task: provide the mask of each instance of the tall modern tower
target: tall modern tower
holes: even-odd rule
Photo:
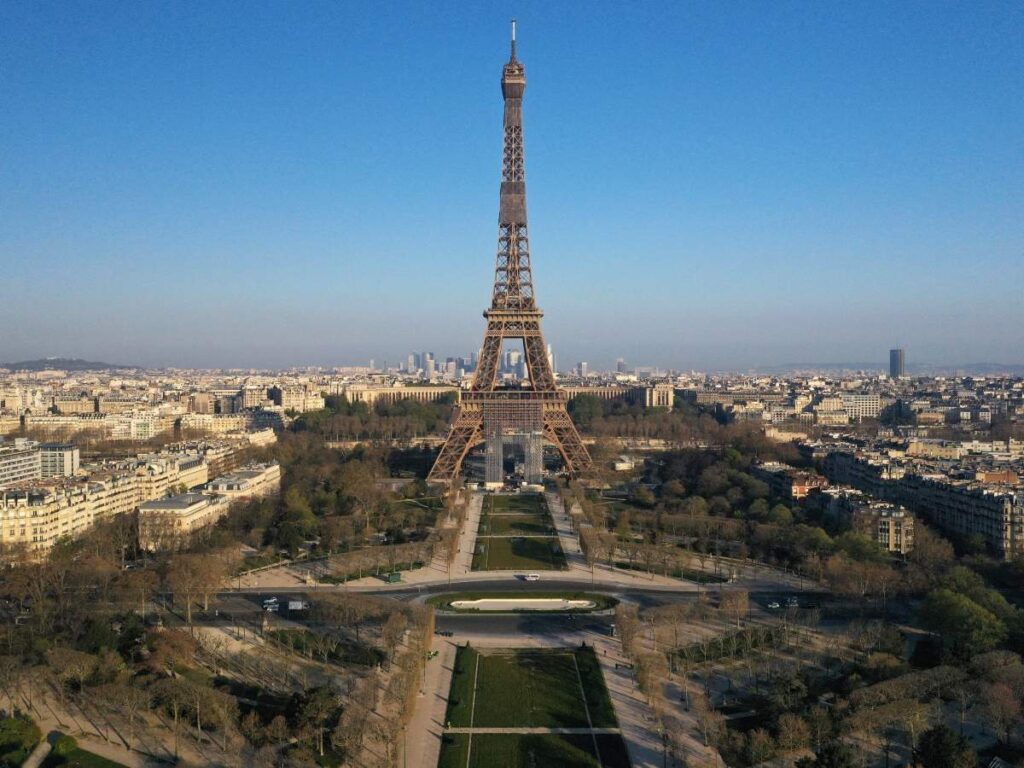
[[[894,379],[905,377],[905,350],[901,348],[895,348],[890,350],[889,355],[889,361],[890,377]]]
[[[512,22],[511,57],[502,70],[501,87],[504,103],[504,142],[502,175],[499,200],[497,260],[490,308],[484,312],[487,325],[471,390],[464,393],[446,441],[427,479],[434,482],[451,482],[458,476],[463,459],[474,445],[487,441],[488,480],[499,479],[503,446],[515,443],[524,447],[526,465],[534,467],[529,473],[539,480],[542,439],[558,447],[568,472],[575,474],[590,468],[591,460],[568,413],[566,392],[558,390],[540,324],[543,315],[535,300],[528,240],[522,109],[526,81],[524,65],[516,59],[515,21]],[[498,378],[502,348],[506,340],[522,341],[527,378],[513,386],[500,386]]]

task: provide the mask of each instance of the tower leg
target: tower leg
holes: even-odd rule
[[[578,432],[566,410],[561,409],[544,412],[544,433],[547,440],[558,447],[564,460],[566,471],[572,474],[578,474],[590,469],[592,462],[588,452],[583,444]]]
[[[480,441],[482,434],[482,417],[479,412],[471,413],[460,410],[438,457],[428,477],[428,482],[452,482],[457,479],[462,462],[471,447]]]

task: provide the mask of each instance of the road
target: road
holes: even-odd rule
[[[507,578],[446,583],[408,587],[383,586],[378,590],[347,590],[343,587],[283,587],[262,589],[248,588],[220,592],[215,614],[194,611],[195,623],[210,625],[228,623],[237,618],[253,622],[263,610],[263,600],[278,598],[279,616],[301,621],[308,615],[306,611],[288,612],[288,600],[315,600],[319,594],[336,593],[388,598],[406,602],[423,602],[428,596],[466,592],[521,594],[552,592],[586,592],[602,594],[645,608],[674,603],[694,603],[698,597],[697,590],[679,591],[662,586],[640,587],[632,585],[591,584],[589,580],[568,580],[528,582]],[[606,616],[582,614],[570,615],[546,614],[456,614],[437,612],[437,628],[499,634],[505,632],[519,636],[553,627],[562,630],[570,628],[570,622],[596,621],[606,627],[612,620]],[[813,606],[821,599],[820,592],[780,589],[749,590],[752,611],[772,612],[768,605],[776,601],[784,605],[789,598],[796,598],[802,608]],[[718,591],[718,586],[701,591],[713,594]],[[486,627],[488,623],[495,628],[493,632]]]

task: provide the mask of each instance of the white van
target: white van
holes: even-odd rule
[[[540,575],[537,573],[530,573],[525,575],[524,580],[527,581],[537,581],[540,579]]]

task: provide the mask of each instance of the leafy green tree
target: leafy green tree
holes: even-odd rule
[[[1008,633],[1005,623],[996,616],[964,595],[944,588],[939,588],[929,593],[920,609],[919,617],[923,625],[940,636],[945,649],[954,656],[961,658],[991,650],[1006,640]]]
[[[337,707],[336,698],[327,687],[318,687],[308,692],[302,705],[300,717],[301,721],[310,731],[316,748],[320,756],[324,755],[325,734],[329,726],[329,722]]]
[[[692,496],[686,500],[683,510],[685,514],[695,517],[705,517],[708,513],[708,508],[707,501],[701,496]]]
[[[668,498],[682,498],[685,496],[686,492],[684,484],[679,479],[673,479],[663,483],[661,490],[662,496]]]
[[[303,532],[312,532],[316,526],[316,517],[308,500],[301,488],[292,485],[285,493],[283,499],[283,520],[293,524]]]
[[[916,760],[925,768],[972,768],[976,763],[976,757],[966,737],[954,731],[944,724],[940,724],[923,732],[918,739],[915,751]]]
[[[711,497],[720,495],[725,493],[731,485],[725,467],[719,464],[717,464],[704,470],[700,475],[697,486],[698,493],[705,497]]]
[[[888,557],[879,544],[861,533],[847,532],[835,538],[834,543],[837,549],[847,555],[852,559],[859,562],[882,562]]]
[[[763,498],[757,498],[749,505],[747,512],[748,516],[757,520],[764,520],[768,518],[769,512],[769,506],[767,501]]]
[[[604,413],[604,404],[598,397],[588,394],[582,394],[571,399],[568,405],[568,409],[575,422],[581,429],[585,429],[589,428],[595,419],[601,417]]]
[[[939,582],[940,587],[965,595],[973,601],[1001,619],[1005,621],[1014,617],[1017,611],[999,592],[988,587],[981,576],[965,566],[955,566]]]
[[[788,525],[792,523],[793,517],[791,510],[783,504],[776,504],[771,510],[768,515],[768,522],[778,525]]]

